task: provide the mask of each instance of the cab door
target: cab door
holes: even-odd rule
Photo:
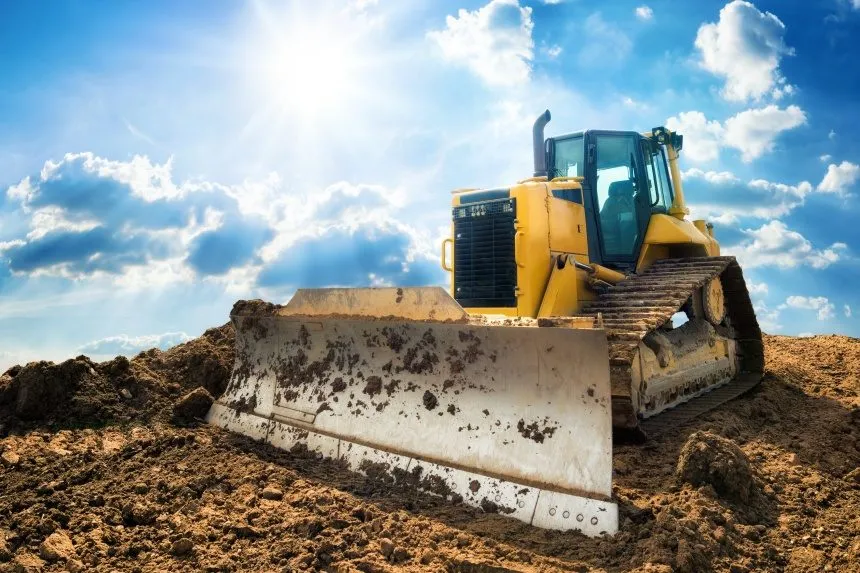
[[[645,234],[650,216],[651,205],[641,159],[641,136],[634,132],[614,132],[597,131],[589,133],[588,142],[587,174],[593,209],[592,219],[597,225],[602,263],[620,268],[626,268],[634,265]]]

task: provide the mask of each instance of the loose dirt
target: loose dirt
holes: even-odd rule
[[[287,453],[194,421],[207,397],[198,387],[217,397],[226,385],[234,351],[231,327],[225,326],[165,352],[150,350],[135,357],[96,364],[83,357],[62,364],[38,363],[10,369],[0,381],[0,570],[25,571],[494,571],[857,571],[860,561],[860,340],[837,336],[806,338],[766,337],[767,373],[759,388],[684,427],[641,445],[617,445],[614,454],[614,493],[620,508],[621,532],[612,539],[591,539],[578,534],[541,530],[507,518],[372,480],[298,449]]]

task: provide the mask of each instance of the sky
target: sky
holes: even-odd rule
[[[546,108],[553,112],[547,135],[592,128],[646,131],[663,124],[684,134],[681,168],[691,216],[712,220],[724,253],[739,257],[764,331],[792,335],[839,333],[860,337],[860,206],[860,108],[855,97],[860,89],[860,0],[689,2],[658,0],[604,3],[585,0],[400,0],[150,2],[78,0],[7,0],[0,13],[0,367],[36,359],[58,360],[84,353],[98,359],[176,344],[226,322],[234,301],[250,297],[284,303],[298,287],[449,284],[439,264],[440,241],[450,232],[450,192],[456,188],[502,186],[531,175],[531,123]]]

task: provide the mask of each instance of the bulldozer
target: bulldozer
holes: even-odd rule
[[[689,219],[678,162],[684,136],[660,126],[648,132],[589,130],[546,138],[543,132],[551,117],[548,109],[533,124],[534,175],[505,188],[459,189],[452,194],[451,234],[441,245],[441,266],[450,273],[450,293],[440,286],[299,289],[285,306],[253,300],[237,301],[230,315],[236,332],[236,364],[226,392],[211,406],[208,422],[284,449],[304,448],[370,476],[518,519],[537,527],[580,531],[588,536],[612,535],[618,530],[618,510],[612,496],[612,440],[657,436],[753,388],[763,378],[763,341],[740,266],[733,257],[721,256],[712,223]]]

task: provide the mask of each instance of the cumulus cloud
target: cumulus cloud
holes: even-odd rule
[[[131,337],[125,334],[107,337],[84,344],[77,349],[81,352],[97,355],[133,355],[151,348],[156,348],[164,350],[181,343],[189,341],[192,337],[184,332],[167,332],[161,334],[137,336]]]
[[[650,21],[653,17],[653,10],[647,5],[636,7],[635,14],[637,18],[643,21]]]
[[[790,296],[786,299],[785,306],[791,308],[813,310],[817,311],[817,317],[819,321],[829,320],[835,317],[835,305],[830,302],[828,298],[823,297]]]
[[[782,132],[797,127],[806,123],[806,113],[795,104],[782,109],[774,105],[769,105],[763,108],[745,110],[726,120],[724,137],[725,145],[741,150],[743,162],[749,162],[773,150],[776,137]]]
[[[820,161],[825,163],[830,161],[832,158],[833,157],[829,154],[824,154],[819,157]]]
[[[712,162],[719,159],[721,148],[733,148],[739,150],[743,161],[748,162],[774,150],[776,139],[783,131],[795,128],[806,123],[806,113],[794,104],[784,109],[772,104],[762,108],[745,110],[727,119],[724,125],[716,120],[709,120],[701,111],[689,111],[680,113],[667,119],[666,124],[668,128],[684,135],[683,155],[694,163],[703,163]]]
[[[848,161],[843,161],[838,165],[834,164],[830,164],[824,177],[817,187],[817,190],[826,193],[835,193],[841,195],[845,194],[848,188],[852,186],[860,177],[860,165],[855,164]]]
[[[474,11],[460,9],[456,17],[450,15],[446,17],[446,29],[428,32],[427,36],[439,46],[445,59],[467,67],[490,86],[513,86],[529,81],[534,54],[532,8],[519,5],[519,0],[491,0],[488,4]]]
[[[159,166],[142,157],[125,162],[108,161],[90,154],[69,154],[60,162],[48,162],[40,172],[7,189],[7,197],[28,223],[29,230],[0,243],[0,270],[27,276],[50,276],[76,280],[105,278],[121,289],[159,288],[169,284],[199,280],[221,282],[233,292],[249,293],[252,289],[343,284],[357,285],[390,280],[413,284],[440,284],[444,277],[437,263],[437,244],[395,216],[404,203],[404,192],[377,186],[339,182],[319,191],[300,193],[284,190],[277,175],[231,187],[204,181],[174,183],[169,163]]]
[[[7,196],[29,220],[30,231],[15,244],[2,248],[2,257],[13,272],[45,274],[73,278],[105,274],[122,274],[126,268],[145,266],[152,262],[184,257],[187,250],[202,234],[227,232],[239,217],[237,201],[222,189],[212,185],[188,184],[177,186],[172,182],[170,161],[160,165],[151,163],[148,158],[137,156],[126,162],[105,160],[90,153],[68,154],[59,162],[48,161],[37,176],[31,176],[7,190]],[[243,253],[240,247],[233,247],[233,261],[244,262],[251,258],[256,245],[248,245]],[[198,260],[207,255],[198,249]],[[234,237],[241,243],[242,237]]]
[[[714,161],[719,158],[720,150],[723,140],[724,129],[719,121],[709,120],[701,111],[687,111],[667,119],[666,124],[667,128],[680,133],[684,135],[684,145],[682,153],[684,157],[695,163],[704,163]]]
[[[740,181],[733,173],[726,171],[717,172],[715,171],[706,171],[696,168],[690,168],[682,173],[682,179],[701,179],[709,183],[716,185],[723,185],[731,183],[737,183]]]
[[[703,68],[725,80],[722,92],[724,98],[731,101],[757,100],[768,94],[780,96],[787,94],[785,81],[779,70],[780,59],[784,56],[794,54],[794,50],[785,44],[785,25],[771,12],[762,12],[752,3],[740,0],[733,0],[721,9],[718,22],[702,24],[698,31],[695,44],[701,55],[701,64]]]
[[[845,304],[843,308],[843,310],[845,317],[850,318],[852,315],[852,310],[850,306],[851,305]]]
[[[823,269],[840,260],[847,249],[846,243],[837,242],[823,249],[816,249],[809,240],[799,233],[788,228],[782,221],[773,220],[756,229],[742,229],[747,238],[737,245],[725,249],[726,253],[737,256],[742,265],[746,268],[773,266],[781,268],[795,268],[801,266],[809,266],[816,269]]]
[[[382,280],[387,283],[402,286],[414,286],[438,283],[437,262],[419,254],[411,252],[411,241],[408,232],[394,226],[376,227],[363,226],[353,229],[342,227],[331,229],[323,236],[302,238],[264,268],[258,278],[258,284],[263,287],[281,287],[286,288],[336,286],[349,287],[365,285]]]
[[[759,179],[743,182],[729,171],[706,171],[696,168],[692,168],[681,173],[691,200],[691,213],[697,218],[703,218],[724,224],[734,224],[743,218],[773,219],[785,216],[798,207],[804,204],[806,197],[813,192],[812,184],[807,181],[792,185]]]
[[[748,282],[747,285],[748,291],[751,296],[765,296],[769,293],[769,288],[766,283],[762,283]]]

